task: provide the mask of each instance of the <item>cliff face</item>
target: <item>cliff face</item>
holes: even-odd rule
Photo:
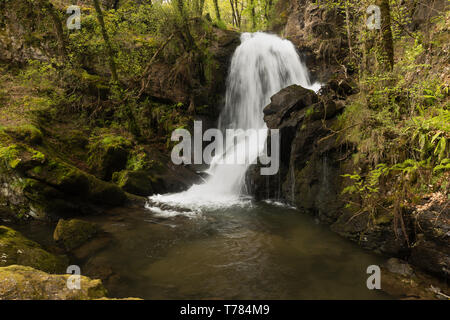
[[[345,16],[336,9],[332,10],[322,7],[309,0],[284,0],[277,3],[275,10],[275,15],[280,17],[273,27],[279,34],[293,42],[302,56],[312,74],[314,80],[322,82],[326,81],[338,73],[344,73],[344,69],[340,66],[338,61],[342,61],[345,57],[347,48],[347,44],[343,32]]]

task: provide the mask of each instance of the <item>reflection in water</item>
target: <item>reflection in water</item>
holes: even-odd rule
[[[179,216],[170,218],[160,218],[150,211],[123,209],[114,211],[106,222],[104,217],[91,218],[114,235],[115,243],[96,255],[87,262],[86,267],[110,268],[116,274],[115,281],[105,281],[111,296],[132,296],[150,299],[197,299],[212,298],[235,299],[372,299],[389,298],[380,292],[366,289],[366,266],[380,263],[381,258],[366,252],[329,231],[327,227],[315,224],[311,218],[291,209],[260,204],[245,208],[231,208],[224,210],[204,213],[196,218]]]

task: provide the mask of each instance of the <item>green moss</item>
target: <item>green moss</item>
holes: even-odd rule
[[[99,180],[94,177],[90,177],[89,181],[90,187],[89,200],[99,204],[115,206],[124,204],[127,199],[125,194],[117,185]]]
[[[130,148],[131,150],[132,143],[128,140],[121,136],[110,134],[105,134],[99,138],[97,137],[92,139],[88,147],[89,151],[88,164],[93,171],[103,179],[110,180],[112,176],[113,172],[121,170],[125,168],[127,161]]]
[[[64,272],[68,262],[66,257],[59,257],[49,253],[41,248],[37,243],[26,238],[18,232],[10,228],[4,226],[0,226],[0,267],[2,267],[14,264],[19,264],[32,267],[41,270],[52,273],[59,273]]]
[[[39,144],[42,142],[43,136],[42,132],[32,124],[24,124],[24,125],[12,127],[8,127],[4,129],[4,131],[12,136],[17,139],[31,144]]]
[[[142,196],[147,196],[153,194],[152,182],[156,179],[150,172],[146,171],[132,171],[124,170],[120,172],[115,172],[113,175],[113,181],[121,188],[125,191],[132,194]]]
[[[20,153],[17,145],[11,145],[6,147],[0,148],[0,158],[6,166],[12,169],[16,168],[20,163],[22,159],[18,158]]]
[[[67,251],[72,250],[80,246],[86,242],[94,236],[99,230],[95,224],[80,220],[76,219],[68,220],[60,219],[54,231],[53,238],[56,242],[61,243]]]
[[[80,281],[80,290],[69,289],[67,285],[70,275],[66,274],[60,275],[51,275],[39,270],[30,267],[18,265],[12,265],[7,267],[0,267],[0,283],[3,283],[0,287],[0,300],[88,300],[104,298],[107,293],[100,280],[93,280],[85,276],[81,276]]]

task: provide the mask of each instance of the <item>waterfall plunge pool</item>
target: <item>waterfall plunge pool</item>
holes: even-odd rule
[[[367,289],[366,281],[369,276],[366,272],[368,265],[380,265],[383,258],[367,251],[331,232],[326,226],[315,223],[312,217],[291,208],[273,205],[262,202],[248,204],[203,212],[198,215],[163,217],[158,213],[142,209],[114,209],[109,214],[90,218],[113,236],[113,241],[104,249],[85,261],[81,270],[90,271],[92,277],[110,273],[104,282],[111,296],[120,297],[139,297],[147,299],[364,299],[385,299],[390,297],[380,291]]]

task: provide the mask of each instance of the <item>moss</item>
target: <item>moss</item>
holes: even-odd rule
[[[124,192],[116,185],[99,180],[94,177],[90,177],[89,181],[90,189],[89,200],[96,203],[105,205],[116,206],[124,204],[127,198]]]
[[[80,220],[76,219],[68,220],[60,219],[54,231],[53,237],[55,241],[62,244],[67,251],[70,251],[80,246],[86,242],[94,236],[99,230],[95,224]]]
[[[19,157],[20,152],[19,151],[17,145],[11,145],[7,147],[0,148],[0,158],[6,166],[12,169],[16,168],[19,164],[21,160]]]
[[[110,134],[106,134],[98,138],[94,138],[89,145],[89,153],[88,164],[93,171],[105,180],[110,180],[113,172],[121,170],[125,168],[127,161],[129,152],[133,143],[121,136]]]
[[[26,238],[18,232],[10,228],[4,226],[0,226],[0,267],[2,267],[14,264],[19,264],[32,267],[41,270],[52,273],[56,273],[63,272],[67,266],[68,262],[66,257],[59,257],[49,253],[41,248],[37,243]]]
[[[72,195],[87,195],[89,190],[89,182],[86,174],[80,170],[70,165],[55,159],[49,159],[45,165],[37,166],[27,171],[27,175],[32,178],[37,179],[57,188]]]
[[[7,170],[10,169],[25,170],[33,167],[36,165],[44,163],[46,161],[45,157],[42,153],[31,148],[27,146],[19,144],[11,144],[7,146],[2,147],[0,143],[0,162],[5,166]]]
[[[373,223],[376,225],[390,224],[392,221],[394,217],[393,214],[387,213],[382,213],[378,212],[376,216],[375,218],[374,216]]]
[[[84,276],[80,276],[80,290],[69,289],[67,285],[70,275],[51,275],[31,267],[16,265],[0,268],[0,283],[3,283],[0,287],[0,300],[9,300],[13,299],[24,300],[88,300],[104,298],[107,293],[100,280],[93,280]]]
[[[12,136],[17,139],[27,143],[34,144],[39,144],[41,143],[43,139],[43,134],[38,128],[31,124],[25,124],[18,126],[5,128],[4,131]]]
[[[121,188],[125,191],[129,193],[141,196],[147,196],[153,194],[152,180],[154,180],[151,174],[147,171],[134,171],[122,170],[124,171],[113,173],[113,181]]]

